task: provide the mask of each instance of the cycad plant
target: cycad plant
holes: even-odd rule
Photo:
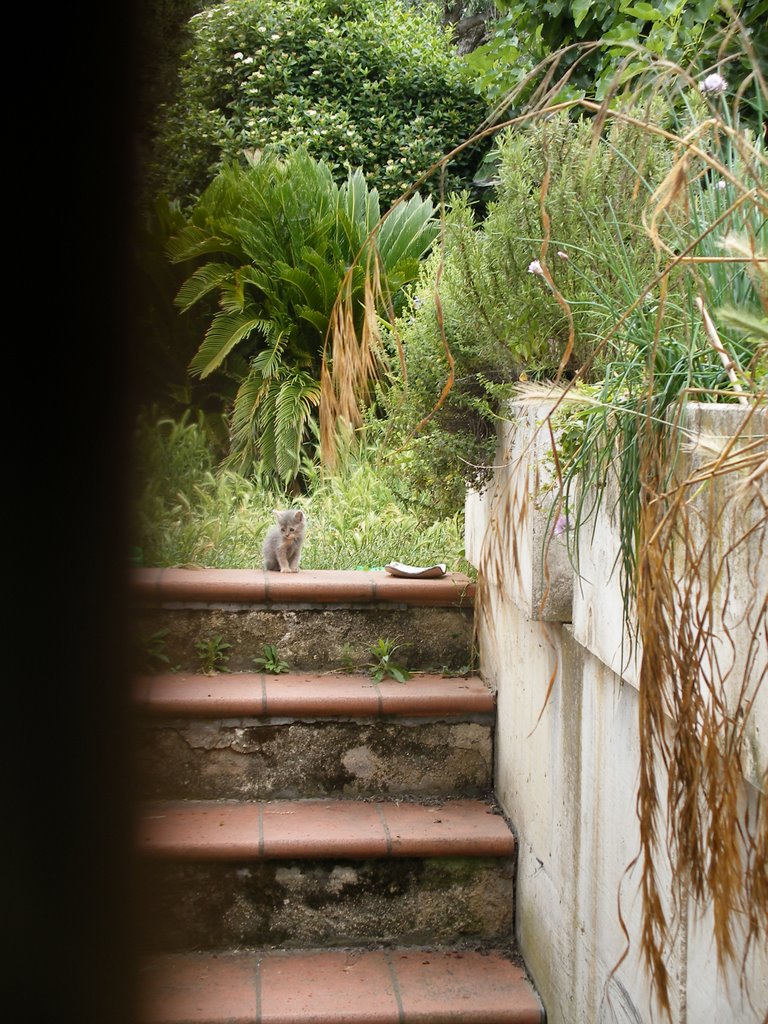
[[[368,189],[361,170],[351,170],[341,187],[334,182],[329,166],[299,148],[284,158],[272,150],[250,155],[247,165],[230,165],[220,172],[195,205],[183,229],[169,242],[168,253],[173,262],[195,261],[196,266],[175,299],[182,312],[214,294],[219,306],[188,369],[201,379],[218,372],[236,378],[238,388],[230,416],[231,445],[228,465],[243,473],[262,472],[284,486],[294,481],[300,472],[302,444],[320,395],[319,379],[330,318],[342,284],[357,327],[372,310],[365,308],[365,273],[376,273],[383,298],[377,314],[397,307],[397,293],[416,276],[421,257],[428,251],[438,231],[432,202],[417,195],[396,205],[382,218],[377,191]],[[384,357],[381,351],[368,354],[374,364]]]

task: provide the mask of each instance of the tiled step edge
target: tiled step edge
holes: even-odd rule
[[[375,604],[388,603],[428,607],[473,607],[475,584],[465,575],[456,572],[437,579],[406,579],[392,576],[383,571],[300,570],[296,573],[267,572],[262,570],[194,568],[144,568],[131,570],[130,580],[132,592],[138,600],[155,604],[181,603],[208,604],[234,603],[239,604],[342,604]]]
[[[309,1020],[316,1024],[436,1024],[460,1021],[464,1024],[543,1024],[545,1018],[541,1003],[524,970],[499,952],[394,949],[338,951],[244,952],[213,955],[200,953],[170,955],[147,959],[140,976],[140,1024],[188,1024],[193,1021],[211,1024],[304,1024]]]
[[[134,702],[140,711],[149,716],[214,718],[233,717],[326,717],[341,716],[382,717],[392,715],[420,717],[447,717],[488,714],[494,711],[494,695],[479,676],[447,677],[436,675],[416,675],[402,684],[389,678],[377,682],[367,675],[292,673],[277,675],[240,673],[204,675],[178,673],[139,677],[134,684]]]
[[[397,857],[509,857],[515,853],[515,838],[505,820],[488,801],[464,799],[425,803],[390,801],[316,800],[249,802],[206,801],[151,801],[144,804],[138,825],[137,842],[139,853],[151,857],[179,860],[249,860],[291,858],[354,859]]]

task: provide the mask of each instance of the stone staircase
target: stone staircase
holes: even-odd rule
[[[514,948],[515,837],[492,799],[494,698],[472,666],[473,584],[460,574],[433,580],[403,580],[381,572],[302,571],[295,575],[242,570],[142,569],[134,577],[137,628],[156,669],[136,680],[137,773],[142,801],[137,830],[141,877],[144,952],[141,976],[141,1024],[448,1024],[540,1024],[545,1013]],[[406,682],[371,675],[372,646],[382,638],[398,641],[396,660],[414,673]],[[274,675],[255,663],[267,643],[289,668]]]

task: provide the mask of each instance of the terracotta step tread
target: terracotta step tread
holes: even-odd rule
[[[389,857],[456,856],[511,856],[515,848],[514,836],[503,818],[485,801],[463,799],[431,804],[392,801],[316,800],[249,802],[205,801],[160,801],[145,803],[137,834],[138,849],[149,855],[175,859],[222,860],[297,858],[301,857],[359,859]]]
[[[455,573],[436,579],[405,579],[392,576],[383,571],[300,570],[296,573],[267,572],[259,569],[222,569],[144,568],[131,570],[132,590],[137,597],[156,603],[338,604],[364,604],[391,603],[430,607],[447,606],[472,607],[476,585],[465,574]]]
[[[161,716],[234,717],[324,716],[353,715],[372,717],[392,715],[435,716],[491,713],[495,707],[493,694],[480,677],[446,677],[434,675],[415,675],[403,684],[389,678],[377,683],[370,676],[342,674],[284,674],[280,675],[223,673],[216,675],[173,674],[141,677],[135,681],[134,697],[138,705],[149,714]]]
[[[482,1024],[541,1024],[544,1019],[541,1003],[522,969],[499,952],[392,950],[244,952],[214,955],[199,953],[169,955],[148,959],[140,973],[141,1024],[332,1024]]]

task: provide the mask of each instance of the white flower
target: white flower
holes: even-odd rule
[[[544,277],[544,272],[542,268],[541,264],[539,260],[534,260],[529,264],[528,268],[528,272],[532,274],[537,274]]]
[[[568,254],[564,251],[562,251],[558,250],[557,253],[558,257],[565,260],[569,260],[569,258]]]
[[[244,56],[242,52],[238,51],[233,54],[233,58],[236,60],[242,60]]]
[[[705,78],[700,84],[699,88],[702,93],[706,93],[719,94],[724,92],[727,87],[727,82],[722,76],[716,73],[712,73]]]
[[[251,64],[253,63],[253,59],[252,57],[248,57],[244,59],[243,63],[246,64]]]
[[[727,188],[727,183],[725,180],[721,179],[716,182],[715,188],[722,190]]]

